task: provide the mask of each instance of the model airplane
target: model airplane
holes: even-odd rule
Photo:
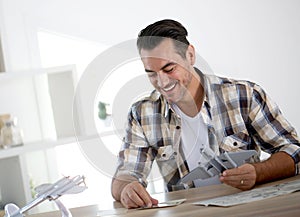
[[[43,184],[35,188],[37,193],[37,197],[32,201],[22,208],[20,208],[14,204],[7,204],[5,207],[5,217],[23,217],[23,213],[27,211],[36,206],[45,200],[54,201],[62,213],[62,217],[72,217],[70,211],[57,199],[61,196],[67,194],[74,194],[82,192],[87,189],[84,180],[84,176],[76,176],[72,178],[68,177],[64,177],[53,184]]]
[[[200,185],[204,185],[215,184],[220,183],[218,176],[225,170],[235,168],[245,163],[246,160],[258,153],[254,150],[242,150],[244,151],[232,152],[227,152],[223,153],[219,156],[215,156],[210,159],[205,165],[200,165],[189,173],[179,180],[178,184],[186,184],[193,181],[197,180]]]

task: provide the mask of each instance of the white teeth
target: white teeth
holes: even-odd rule
[[[163,88],[164,91],[170,91],[171,90],[176,86],[177,82],[172,85],[166,88]]]

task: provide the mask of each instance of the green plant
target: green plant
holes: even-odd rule
[[[109,105],[100,101],[98,104],[98,117],[103,120],[105,120],[108,114],[107,115],[107,111],[106,106]]]

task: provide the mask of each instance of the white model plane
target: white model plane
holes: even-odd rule
[[[67,194],[75,194],[80,193],[87,189],[84,180],[84,176],[79,176],[79,175],[72,178],[68,177],[64,177],[53,184],[43,184],[35,188],[35,190],[37,193],[37,197],[25,206],[21,208],[14,204],[10,203],[5,206],[5,217],[23,217],[23,213],[24,213],[34,207],[46,200],[54,201],[62,213],[62,217],[72,217],[70,211],[57,199],[61,196]]]

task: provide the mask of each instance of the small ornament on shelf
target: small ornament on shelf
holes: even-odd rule
[[[17,118],[10,118],[4,122],[4,126],[1,129],[1,144],[2,148],[7,149],[5,148],[15,147],[23,145],[23,131],[18,127],[17,122]]]

